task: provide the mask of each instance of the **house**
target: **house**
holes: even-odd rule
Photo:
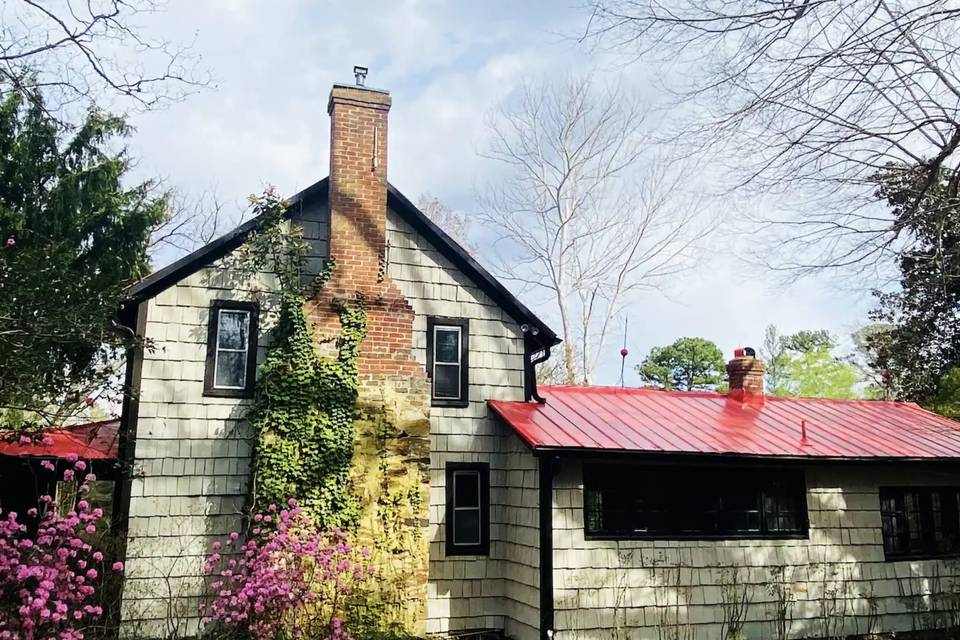
[[[111,518],[115,487],[120,474],[118,459],[118,436],[120,419],[110,419],[94,422],[72,425],[44,431],[45,443],[21,440],[0,441],[0,487],[3,487],[2,504],[4,511],[25,514],[30,508],[35,507],[39,496],[50,495],[60,504],[62,500],[70,500],[76,496],[76,483],[62,479],[62,471],[69,467],[66,458],[72,454],[82,458],[89,463],[91,471],[96,474],[97,480],[91,482],[87,500],[95,507],[103,509],[106,519]],[[52,472],[40,464],[45,461],[53,464],[55,468]],[[32,527],[36,521],[28,520]]]
[[[411,634],[461,635],[494,632],[517,638],[722,638],[740,630],[750,638],[828,636],[930,627],[955,612],[954,558],[960,550],[960,432],[956,424],[907,403],[764,398],[762,362],[745,350],[730,362],[730,394],[599,388],[537,387],[533,368],[559,341],[557,335],[387,181],[388,92],[338,83],[330,93],[331,136],[330,175],[289,200],[288,218],[303,228],[313,273],[333,258],[334,274],[308,306],[311,324],[321,339],[340,330],[333,304],[363,293],[368,328],[358,356],[360,387],[353,474],[359,489],[361,533],[393,550],[398,622]],[[262,222],[255,219],[129,288],[122,321],[147,340],[128,357],[119,457],[131,472],[118,487],[115,522],[127,538],[123,615],[127,633],[186,636],[197,632],[205,589],[201,567],[213,541],[240,527],[249,492],[252,437],[246,414],[270,333],[273,274],[237,277],[230,259]],[[400,517],[384,518],[383,506],[403,497]]]

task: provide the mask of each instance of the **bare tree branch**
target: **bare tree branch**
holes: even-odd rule
[[[178,100],[210,84],[210,74],[199,69],[199,58],[189,47],[146,35],[141,19],[163,9],[163,0],[7,0],[0,4],[0,82],[22,90],[39,91],[44,95],[46,108],[61,115],[71,107],[90,108],[113,98],[120,98],[143,110]]]
[[[960,8],[945,0],[852,0],[731,1],[727,0],[592,0],[583,40],[629,54],[632,59],[664,59],[688,73],[672,73],[667,84],[692,116],[681,129],[701,147],[727,159],[734,190],[791,199],[794,206],[783,205],[752,217],[769,266],[799,274],[829,268],[867,275],[893,263],[910,239],[903,236],[906,225],[895,220],[876,197],[874,177],[885,167],[902,164],[923,167],[928,177],[914,196],[914,210],[943,169],[956,170],[960,136]],[[960,185],[951,185],[956,197]]]
[[[515,102],[507,102],[491,119],[492,144],[485,155],[507,167],[507,176],[484,192],[481,219],[498,235],[501,254],[497,269],[503,278],[545,291],[555,304],[564,337],[564,379],[570,384],[590,383],[612,324],[634,292],[657,288],[671,277],[690,267],[696,245],[709,229],[697,227],[697,206],[678,206],[680,176],[671,177],[664,164],[655,162],[642,174],[641,153],[646,149],[642,127],[644,114],[637,99],[616,87],[598,88],[585,78],[552,84],[524,84]]]

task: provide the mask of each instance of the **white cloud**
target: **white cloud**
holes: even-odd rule
[[[156,29],[176,41],[191,41],[217,76],[217,89],[203,92],[162,111],[134,116],[139,131],[131,144],[140,176],[162,176],[188,191],[215,187],[226,200],[239,203],[269,182],[290,194],[326,175],[328,139],[327,97],[333,81],[350,81],[353,64],[370,66],[369,85],[391,89],[390,179],[413,198],[428,190],[464,210],[474,210],[473,190],[496,170],[477,155],[486,135],[484,116],[524,76],[559,75],[609,65],[556,33],[574,33],[583,16],[550,3],[446,3],[433,0],[327,3],[304,0],[219,0],[212,2],[173,0]],[[630,361],[636,363],[649,348],[687,334],[713,338],[728,353],[734,346],[760,342],[764,326],[774,322],[786,330],[825,327],[844,335],[862,319],[867,302],[838,299],[828,283],[808,281],[787,289],[773,289],[766,274],[751,273],[730,258],[718,239],[710,260],[671,289],[675,303],[653,294],[638,299],[631,309]],[[601,382],[614,382],[619,369],[619,336],[609,346],[611,358],[602,369]],[[651,69],[632,68],[624,81],[649,92]]]

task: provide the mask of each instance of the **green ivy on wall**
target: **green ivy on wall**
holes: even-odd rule
[[[324,527],[352,528],[358,517],[358,501],[351,490],[350,475],[354,436],[353,421],[358,389],[357,355],[367,327],[363,298],[358,294],[352,304],[338,299],[332,303],[342,325],[332,357],[319,352],[317,339],[308,325],[306,310],[307,297],[326,282],[334,265],[329,264],[326,272],[308,279],[304,267],[309,246],[303,241],[301,229],[284,221],[285,204],[271,191],[253,200],[254,210],[265,218],[260,230],[251,236],[241,257],[244,270],[275,272],[279,285],[279,308],[266,359],[259,369],[254,400],[249,416],[255,435],[253,506],[259,509],[272,503],[281,504],[293,496]]]
[[[365,332],[366,319],[361,298],[354,305],[340,304],[336,307],[342,327],[334,357],[323,356],[318,352],[316,340],[307,324],[304,296],[283,292],[279,320],[274,333],[274,342],[260,371],[251,419],[257,438],[256,448],[255,505],[280,504],[295,496],[321,525],[349,528],[355,525],[358,511],[357,502],[351,491],[349,474],[353,448],[353,411],[357,396],[357,354]]]

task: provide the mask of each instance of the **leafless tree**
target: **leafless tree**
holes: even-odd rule
[[[661,162],[644,167],[643,111],[637,98],[617,86],[597,87],[588,77],[566,81],[524,84],[491,118],[492,143],[485,155],[505,165],[504,178],[483,192],[481,219],[499,236],[497,269],[506,279],[546,292],[554,303],[565,341],[563,349],[564,377],[567,383],[589,383],[614,321],[634,292],[659,287],[666,279],[688,268],[693,250],[704,231],[696,228],[697,207],[678,207],[679,179]]]
[[[750,187],[770,196],[780,212],[757,215],[756,237],[771,240],[776,252],[769,264],[799,273],[832,268],[873,275],[905,246],[904,225],[875,201],[873,175],[890,164],[918,167],[927,175],[913,198],[916,207],[944,169],[956,170],[960,140],[960,7],[945,0],[746,0],[738,3],[727,0],[589,0],[589,20],[582,39],[629,55],[631,59],[658,60],[666,65],[665,82],[689,108],[678,110],[693,116],[683,131],[694,136],[699,147],[712,148],[732,162],[735,189]],[[960,174],[953,173],[950,188],[955,196],[960,188]],[[793,199],[793,207],[780,206],[786,193]]]
[[[149,36],[142,23],[149,15],[163,9],[164,0],[0,0],[0,81],[8,86],[39,91],[44,96],[47,108],[61,115],[61,108],[69,106],[89,107],[116,96],[142,108],[150,108],[171,100],[176,100],[210,82],[209,74],[198,69],[198,58],[189,47]]]
[[[476,247],[469,238],[470,226],[470,220],[464,212],[453,209],[437,197],[429,193],[424,193],[418,198],[416,206],[446,233],[472,255],[476,255],[477,251]]]

